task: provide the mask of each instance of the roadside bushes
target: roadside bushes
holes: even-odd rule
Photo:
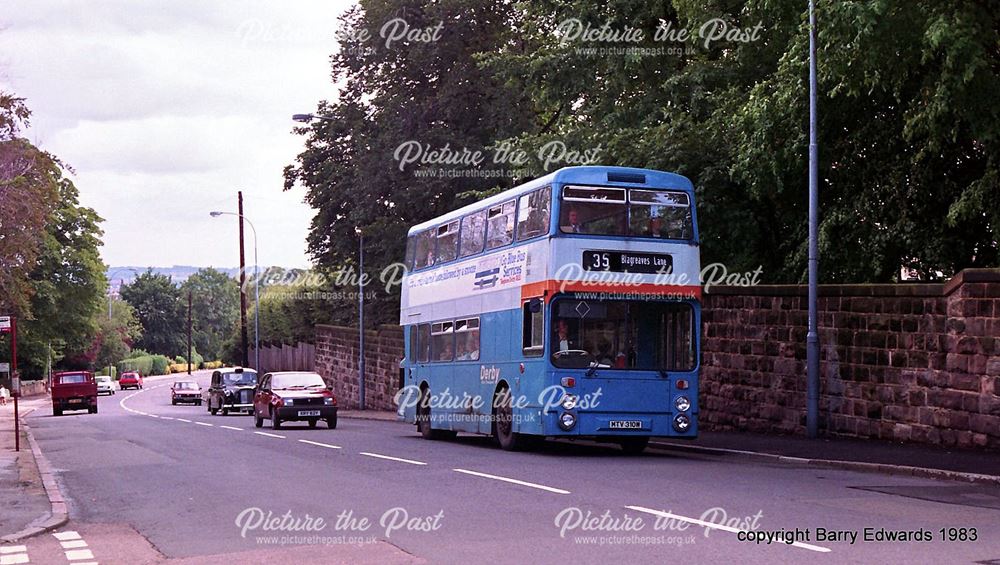
[[[170,359],[162,355],[151,355],[148,354],[126,359],[118,363],[118,370],[119,374],[126,371],[137,371],[144,376],[159,375],[168,374],[170,363]]]

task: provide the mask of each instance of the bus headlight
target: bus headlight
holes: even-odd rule
[[[569,412],[563,412],[560,416],[558,421],[559,427],[565,431],[569,431],[576,425],[577,419],[575,415]]]
[[[683,414],[679,414],[674,418],[673,425],[674,429],[678,432],[685,433],[690,427],[690,419],[687,415]]]
[[[680,412],[685,412],[689,410],[691,406],[689,399],[685,396],[678,396],[675,400],[675,408]]]
[[[560,405],[566,410],[570,410],[574,409],[577,405],[578,401],[578,397],[574,395],[570,394],[563,395]]]

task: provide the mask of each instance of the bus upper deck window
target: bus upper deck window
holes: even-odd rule
[[[435,264],[435,244],[436,242],[435,231],[433,229],[423,231],[416,235],[414,262],[413,269],[419,269]]]
[[[630,234],[637,236],[678,239],[690,239],[693,234],[691,212],[688,195],[682,192],[670,191],[632,190],[629,192],[630,206]]]
[[[518,241],[529,239],[547,233],[549,228],[550,206],[551,197],[549,187],[545,187],[521,196],[519,200],[518,209],[517,236]]]
[[[465,257],[479,253],[483,251],[485,241],[486,225],[486,209],[464,216],[461,221],[461,251],[460,256]]]
[[[446,262],[454,260],[457,256],[458,249],[459,221],[456,221],[437,227],[437,262]]]
[[[606,187],[568,187],[563,187],[560,223],[561,232],[602,235],[624,235],[627,231],[626,189]]]
[[[489,208],[487,212],[488,227],[487,236],[487,249],[492,249],[509,244],[513,241],[514,231],[514,217],[515,201],[511,200],[502,204]]]

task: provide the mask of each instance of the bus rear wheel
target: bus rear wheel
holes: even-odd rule
[[[508,387],[502,387],[496,393],[493,404],[495,408],[493,426],[493,434],[501,449],[508,451],[516,451],[528,449],[533,446],[532,438],[513,431],[513,419],[512,400]]]

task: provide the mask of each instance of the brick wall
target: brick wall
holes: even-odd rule
[[[340,406],[351,409],[358,408],[359,393],[358,368],[358,353],[359,337],[357,328],[318,325],[315,334],[315,370],[332,384]],[[398,388],[398,377],[399,363],[404,354],[403,335],[402,329],[397,326],[383,326],[377,330],[366,330],[365,335],[365,383],[366,409],[395,410],[393,398]]]
[[[995,449],[1000,448],[1000,270],[965,270],[946,284],[886,285],[821,285],[818,316],[821,354],[820,428],[832,435],[873,438]],[[714,287],[704,296],[701,422],[706,429],[730,429],[801,434],[805,433],[807,300],[805,286]]]

